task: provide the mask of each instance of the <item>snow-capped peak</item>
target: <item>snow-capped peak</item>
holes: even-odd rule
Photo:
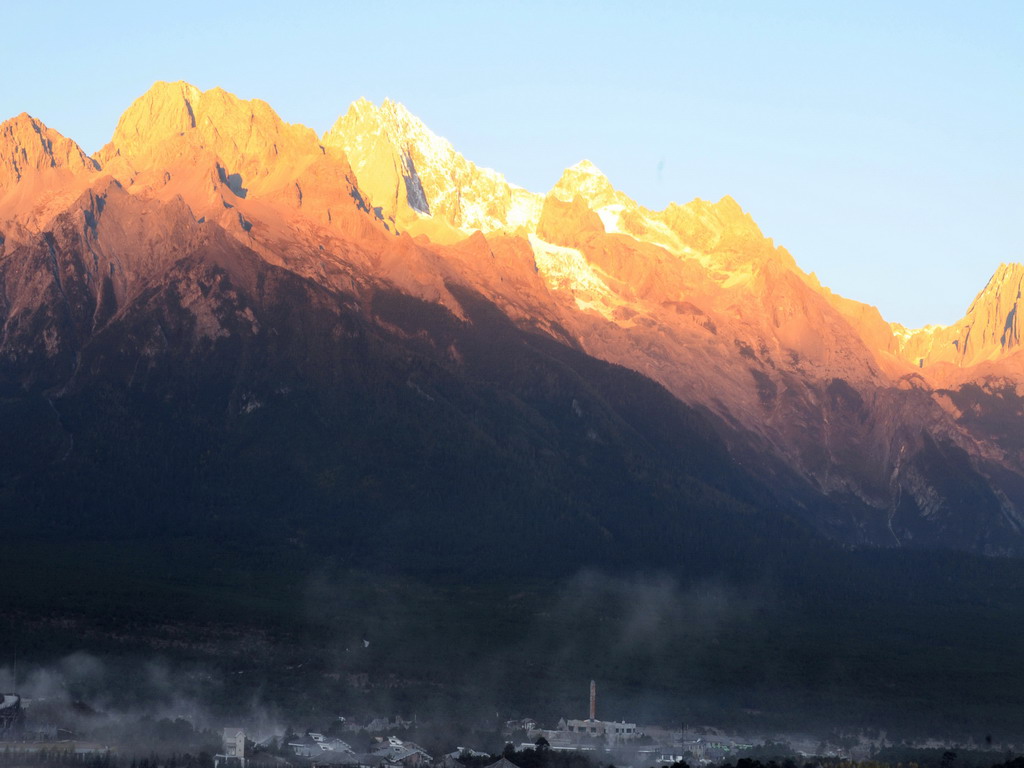
[[[353,105],[324,137],[324,146],[335,146],[344,151],[375,206],[381,207],[384,215],[402,222],[401,227],[415,229],[427,215],[436,223],[464,233],[480,230],[487,232],[514,230],[538,221],[543,198],[507,182],[499,172],[477,166],[458,153],[449,141],[431,131],[401,103],[386,98],[379,107],[361,101]]]

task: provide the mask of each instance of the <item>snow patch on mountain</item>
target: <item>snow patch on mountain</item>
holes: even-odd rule
[[[528,237],[533,250],[536,265],[549,287],[556,291],[567,291],[572,294],[575,302],[581,310],[595,312],[610,320],[614,320],[614,310],[621,303],[592,265],[588,263],[582,252],[578,249],[554,245],[531,233]]]

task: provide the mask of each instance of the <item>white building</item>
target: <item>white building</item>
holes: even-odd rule
[[[574,719],[568,720],[559,721],[559,730],[578,736],[588,736],[596,738],[602,738],[609,744],[614,744],[632,741],[644,735],[635,723],[604,721],[594,719],[578,720]]]
[[[235,727],[227,727],[223,729],[222,740],[222,753],[214,756],[214,762],[215,768],[219,768],[221,765],[226,766],[236,763],[244,768],[248,756],[245,730]]]

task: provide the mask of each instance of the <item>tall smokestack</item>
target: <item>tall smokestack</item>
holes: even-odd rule
[[[596,720],[596,683],[593,679],[590,684],[590,697],[589,720]]]

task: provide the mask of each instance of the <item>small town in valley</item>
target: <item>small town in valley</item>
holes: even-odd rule
[[[515,768],[608,766],[618,768],[688,767],[738,764],[758,768],[764,758],[768,768],[822,768],[871,760],[895,746],[882,731],[842,734],[830,739],[798,734],[751,735],[726,732],[711,726],[639,724],[623,720],[602,720],[597,717],[597,684],[591,680],[587,718],[564,717],[547,725],[528,717],[503,721],[500,732],[503,748],[498,744],[453,744],[437,749],[442,724],[398,716],[355,717],[337,716],[322,730],[271,729],[236,725],[196,727],[180,718],[165,723],[200,747],[193,753],[188,739],[175,743],[160,735],[152,744],[131,734],[130,725],[121,730],[122,738],[96,738],[101,734],[79,731],[53,720],[53,708],[44,700],[28,700],[13,692],[0,696],[0,766],[61,765],[83,764],[95,768],[189,768]],[[914,743],[900,742],[900,748],[942,753],[947,768],[954,768],[956,750],[993,754],[991,759],[1014,752],[1016,745],[987,742],[959,744],[923,739]],[[117,730],[96,729],[108,737]]]

